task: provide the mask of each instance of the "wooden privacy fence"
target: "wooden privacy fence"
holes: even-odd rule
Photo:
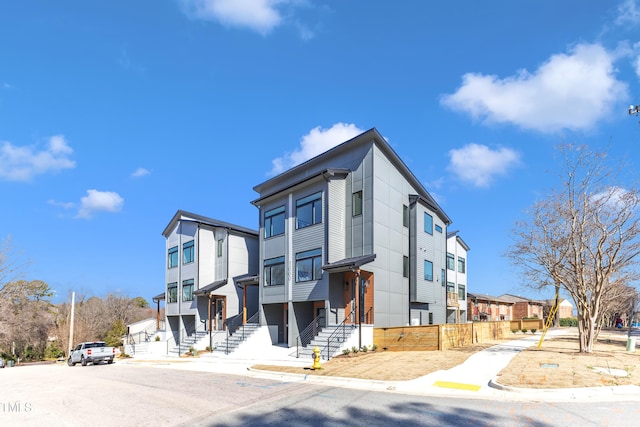
[[[495,322],[480,322],[460,324],[429,325],[382,328],[374,328],[373,341],[379,349],[393,351],[419,351],[442,350],[458,347],[462,347],[476,343],[480,343],[497,339],[508,338],[511,333],[511,321],[497,321]]]

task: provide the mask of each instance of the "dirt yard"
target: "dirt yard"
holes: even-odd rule
[[[602,331],[592,354],[579,354],[577,334],[574,329],[569,336],[545,340],[539,350],[535,345],[515,356],[507,367],[499,375],[498,382],[504,385],[529,388],[564,388],[621,385],[640,385],[640,352],[632,353],[626,351],[627,335],[613,332]],[[259,365],[252,366],[257,369],[325,376],[332,376],[389,381],[400,381],[413,379],[440,370],[446,370],[462,363],[474,353],[498,343],[508,341],[504,340],[444,351],[396,352],[379,351],[338,356],[327,362],[322,362],[322,370],[311,370],[311,360],[308,368]],[[510,336],[508,340],[517,339],[518,335]]]

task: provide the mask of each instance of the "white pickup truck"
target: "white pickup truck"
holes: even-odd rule
[[[84,342],[77,345],[73,350],[69,356],[68,361],[68,366],[75,366],[76,363],[81,363],[82,366],[86,366],[88,362],[95,365],[105,360],[109,364],[113,363],[115,355],[115,347],[107,346],[105,342],[97,341],[99,342]]]

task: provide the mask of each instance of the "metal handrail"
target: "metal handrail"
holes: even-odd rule
[[[300,333],[296,339],[296,357],[299,357],[300,347],[305,347],[311,342],[314,337],[318,335],[324,325],[320,325],[320,319],[325,319],[325,316],[319,316],[321,315],[315,317],[307,327]]]
[[[346,331],[347,329],[347,320],[354,319],[355,309],[353,309],[349,315],[341,324],[337,326],[335,331],[327,338],[327,344],[325,348],[320,351],[327,349],[327,360],[330,360],[331,354],[334,354],[331,350],[332,345],[331,344],[336,342],[341,344],[345,342],[347,337]],[[356,326],[353,322],[348,324],[349,329],[354,329]],[[339,344],[336,349],[340,347]],[[342,335],[340,338],[340,333]]]
[[[182,354],[182,348],[185,335],[186,336],[188,336],[186,328],[181,328],[179,332],[179,336],[178,349],[178,355]],[[196,327],[192,332],[192,334],[196,336],[196,343],[197,341],[197,334],[199,329],[202,328],[204,333],[205,331],[206,333],[206,325],[205,323],[201,323],[201,324],[196,326]]]
[[[226,320],[232,319],[231,322],[224,322],[227,324],[226,333],[227,331],[226,341],[225,346],[226,344],[225,354],[229,354],[229,338],[239,329],[241,329],[241,336],[239,337],[240,341],[244,341],[249,335],[245,335],[245,328],[242,326],[249,324],[254,324],[258,323],[259,315],[259,310],[242,324],[242,313]],[[232,331],[230,327],[230,323],[236,324],[237,320],[239,316],[240,322]]]

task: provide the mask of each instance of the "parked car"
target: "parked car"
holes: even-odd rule
[[[4,359],[0,358],[0,368],[5,368],[5,366]]]
[[[115,355],[115,347],[107,346],[105,342],[98,341],[96,342],[85,342],[78,344],[70,354],[67,362],[69,366],[75,366],[76,363],[81,363],[82,366],[86,366],[89,362],[95,365],[105,361],[109,364],[113,363]]]

